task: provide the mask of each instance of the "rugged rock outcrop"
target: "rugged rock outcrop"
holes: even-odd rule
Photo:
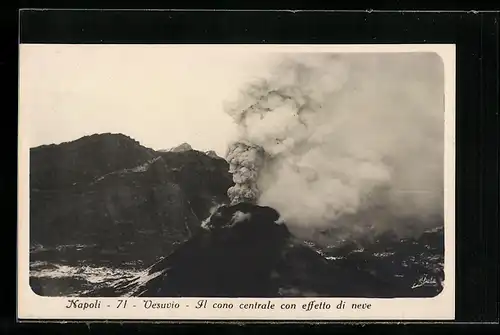
[[[406,277],[401,278],[396,276],[402,265],[386,260],[384,254],[361,250],[337,250],[337,256],[330,256],[312,243],[308,244],[295,238],[284,225],[279,223],[279,214],[272,208],[242,203],[232,206],[224,206],[218,209],[205,224],[206,230],[200,231],[190,239],[177,247],[175,251],[150,267],[138,276],[104,284],[86,295],[108,296],[181,297],[265,297],[298,296],[377,297],[419,296],[434,296],[441,291],[441,273],[424,272],[433,281],[423,288],[411,285],[420,279],[419,273],[412,273],[412,269],[406,269]],[[394,241],[384,241],[377,248],[387,250],[399,244]],[[409,263],[408,255],[401,255],[399,261]],[[383,273],[391,265],[394,273]],[[334,255],[336,251],[330,250],[330,255]]]
[[[79,252],[70,248],[64,253],[58,252],[58,257],[63,261],[71,262],[80,258],[89,262],[102,261],[113,264],[135,259],[148,264],[171,250],[172,246],[190,237],[214,205],[227,201],[226,190],[232,183],[227,164],[223,159],[215,159],[192,149],[179,152],[158,152],[144,147],[129,137],[119,134],[103,134],[84,137],[75,141],[56,145],[44,146],[31,149],[30,229],[32,246],[41,245],[45,247],[82,244],[96,246]],[[56,252],[49,250],[31,254],[34,259],[46,259]]]
[[[39,146],[30,150],[30,184],[31,190],[58,190],[83,186],[108,173],[129,168],[133,168],[155,157],[155,152],[129,137],[122,134],[107,134],[97,134],[83,137],[74,141],[57,144]]]
[[[167,169],[172,173],[173,179],[182,189],[189,201],[193,211],[201,221],[210,215],[210,209],[214,206],[228,202],[227,194],[227,190],[233,183],[232,176],[229,172],[229,168],[228,164],[223,158],[217,157],[211,157],[202,152],[194,150],[190,150],[182,152],[163,152],[159,153]]]

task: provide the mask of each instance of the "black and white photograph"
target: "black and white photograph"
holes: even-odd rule
[[[29,248],[29,286],[34,294],[41,297],[110,298],[300,298],[433,299],[454,282],[454,273],[448,273],[446,254],[456,247],[446,243],[447,226],[455,223],[446,221],[446,164],[445,61],[437,52],[416,49],[350,48],[276,47],[205,45],[20,45],[20,116],[25,122],[20,140],[29,151],[26,155],[29,208],[24,227]]]

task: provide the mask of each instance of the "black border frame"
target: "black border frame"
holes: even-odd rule
[[[456,117],[457,161],[456,206],[456,322],[498,322],[498,158],[499,42],[499,11],[442,12],[362,11],[353,12],[321,11],[289,11],[157,10],[150,11],[130,10],[23,10],[18,14],[22,24],[19,34],[20,43],[188,43],[287,44],[442,43],[456,43],[457,56]]]

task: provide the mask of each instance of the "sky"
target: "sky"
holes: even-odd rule
[[[244,48],[144,45],[20,45],[20,112],[29,122],[26,138],[30,147],[75,140],[83,136],[98,133],[122,133],[153,149],[167,149],[186,142],[197,150],[214,150],[220,155],[224,155],[228,144],[235,136],[236,126],[224,110],[225,101],[235,99],[238,93],[247,82],[268,73],[270,65],[276,60],[276,55]],[[408,72],[408,64],[416,70],[425,69],[426,61],[424,57],[422,64],[402,63],[401,73]],[[371,76],[377,76],[373,62],[381,61],[373,58],[367,59],[366,66],[371,68]],[[381,77],[385,68],[393,65],[382,62],[379,67]],[[361,77],[364,70],[359,67]],[[395,67],[391,71],[400,71]]]
[[[109,45],[20,45],[20,111],[29,121],[28,139],[30,147],[75,140],[83,136],[98,133],[122,133],[135,139],[145,146],[155,149],[167,149],[185,142],[199,150],[215,150],[218,154],[223,155],[235,129],[232,119],[222,111],[224,101],[236,95],[240,86],[263,71],[268,60],[265,55],[245,52],[241,49],[221,52],[214,48],[184,48],[180,47]]]

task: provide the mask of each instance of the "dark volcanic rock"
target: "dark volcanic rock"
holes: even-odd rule
[[[282,251],[290,236],[286,227],[275,223],[279,216],[272,208],[252,206],[251,210],[245,203],[230,207],[222,207],[212,216],[213,220],[208,224],[209,229],[201,231],[176,249],[172,254],[150,267],[143,276],[131,281],[119,282],[110,287],[92,293],[103,296],[116,296],[129,294],[150,297],[183,296],[238,296],[242,297],[275,296],[278,290],[277,284],[272,281],[270,276],[280,259]],[[240,222],[232,216],[238,212],[251,215],[240,217]]]
[[[100,262],[115,264],[125,261],[139,261],[150,263],[160,256],[171,251],[173,245],[190,237],[200,226],[201,220],[209,215],[210,208],[216,204],[227,201],[226,191],[231,180],[225,160],[212,158],[200,152],[192,150],[177,152],[160,153],[142,146],[137,142],[121,134],[89,135],[73,142],[35,148],[31,150],[30,231],[32,245],[38,244],[56,247],[62,245],[81,244],[95,246],[78,252],[72,249],[56,252],[52,249],[32,254],[32,260],[74,261],[83,259],[91,263]]]
[[[354,244],[350,243],[323,251],[328,259],[335,259],[336,266],[344,268],[357,268],[360,273],[369,273],[379,282],[379,286],[390,288],[386,295],[399,295],[411,297],[428,296],[434,296],[440,293],[443,287],[442,283],[445,278],[443,269],[444,265],[444,235],[443,226],[425,231],[419,236],[408,238],[400,238],[387,234],[380,235],[375,241]]]
[[[112,283],[88,294],[97,296],[192,297],[260,297],[305,296],[368,297],[435,296],[440,290],[440,286],[425,290],[415,290],[411,285],[418,277],[409,277],[410,282],[398,281],[391,277],[380,276],[365,269],[373,259],[355,253],[342,261],[333,260],[321,251],[296,239],[283,224],[276,224],[279,214],[271,208],[242,203],[237,205],[219,208],[206,224],[207,230],[200,231],[189,240],[182,244],[172,253],[146,270],[142,275],[130,280],[125,280]]]
[[[52,245],[77,243],[86,244],[98,244],[100,253],[106,252],[118,262],[122,261],[121,250],[128,245],[128,251],[138,258],[146,251],[152,255],[167,252],[166,246],[175,241],[180,241],[190,236],[191,232],[199,227],[200,222],[192,212],[187,200],[180,186],[173,182],[161,160],[155,160],[143,171],[126,171],[111,174],[89,185],[84,189],[53,191],[32,191],[31,232],[33,236],[31,241]]]
[[[71,142],[67,142],[56,145],[45,145],[30,149],[30,186],[32,190],[57,190],[69,188],[90,182],[97,178],[114,171],[134,167],[146,161],[155,157],[154,151],[142,146],[136,141],[122,134],[97,134],[86,136]]]
[[[208,155],[202,152],[194,150],[187,150],[182,152],[163,152],[159,153],[167,167],[174,177],[175,182],[182,186],[183,190],[188,198],[195,214],[202,220],[209,216],[211,208],[215,205],[227,202],[227,189],[233,185],[232,175],[229,172],[229,167],[227,162],[222,158]]]

